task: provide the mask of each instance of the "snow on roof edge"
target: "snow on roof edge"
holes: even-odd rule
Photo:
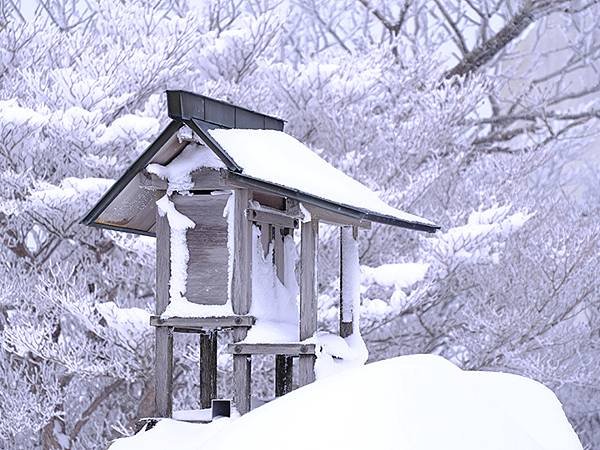
[[[241,168],[243,176],[288,190],[301,193],[313,198],[350,209],[366,216],[367,220],[431,232],[441,228],[433,222],[419,216],[402,211],[387,204],[372,190],[328,162],[293,137],[282,131],[271,130],[221,129],[209,129],[210,136],[236,163]],[[297,176],[302,168],[310,172],[309,176]],[[376,208],[365,206],[368,203]]]
[[[423,221],[412,221],[399,218],[363,208],[334,201],[321,197],[293,188],[270,181],[250,176],[243,173],[238,173],[225,169],[230,177],[231,176],[267,184],[275,187],[279,189],[294,193],[304,196],[309,197],[315,200],[322,201],[333,205],[337,205],[351,210],[362,215],[359,219],[391,225],[399,226],[407,228],[413,228],[404,225],[415,225],[417,230],[429,232],[435,232],[442,227],[428,220],[412,214],[410,215]],[[340,214],[356,218],[356,214],[347,214],[338,210],[336,212]]]

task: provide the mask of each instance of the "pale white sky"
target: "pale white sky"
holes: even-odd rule
[[[20,7],[21,12],[26,19],[33,17],[35,10],[38,5],[38,0],[21,0],[21,9]]]

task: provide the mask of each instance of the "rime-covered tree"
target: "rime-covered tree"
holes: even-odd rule
[[[134,418],[152,414],[152,334],[146,320],[153,301],[153,241],[84,227],[77,221],[166,124],[163,90],[177,87],[228,100],[288,119],[287,130],[340,168],[379,190],[388,202],[438,221],[444,228],[437,236],[418,236],[376,226],[362,237],[364,333],[373,359],[414,352],[437,352],[468,368],[511,371],[534,377],[557,390],[582,438],[591,446],[600,442],[597,390],[600,383],[595,352],[600,339],[599,288],[595,269],[599,264],[598,183],[578,160],[597,141],[600,85],[594,73],[600,51],[595,1],[499,0],[405,0],[201,1],[106,0],[99,2],[40,0],[34,14],[9,1],[0,12],[0,215],[2,272],[0,276],[0,446],[15,448],[99,448],[118,431],[131,432]],[[178,404],[195,407],[197,344],[191,340],[179,344],[175,391]],[[323,327],[333,327],[337,272],[323,260],[321,278]],[[324,229],[322,244],[333,254],[337,247],[337,231]]]

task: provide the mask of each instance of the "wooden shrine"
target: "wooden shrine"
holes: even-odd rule
[[[299,164],[286,168],[273,157],[275,177],[269,178],[263,168],[271,161],[253,161],[266,156],[261,151],[261,136],[283,140],[291,138],[283,133],[284,124],[282,120],[202,96],[182,91],[167,91],[168,113],[171,121],[158,137],[101,199],[82,221],[87,225],[156,237],[156,310],[150,324],[155,327],[156,345],[155,365],[156,387],[156,415],[169,418],[172,414],[173,337],[178,333],[198,333],[200,337],[200,405],[206,409],[217,396],[217,335],[222,330],[232,330],[233,342],[226,347],[233,357],[234,402],[241,415],[250,410],[252,355],[275,355],[275,395],[283,395],[292,389],[293,367],[297,363],[298,387],[314,381],[315,344],[305,342],[317,331],[317,260],[319,223],[328,223],[340,227],[342,261],[348,240],[357,240],[358,232],[376,222],[432,233],[439,227],[426,220],[375,202],[361,202],[362,194],[366,198],[373,193],[353,180],[349,185],[358,195],[345,197],[334,189],[317,192],[302,179],[316,176],[314,171]],[[265,249],[273,247],[273,262],[278,277],[283,281],[285,254],[284,237],[296,232],[300,235],[299,306],[298,340],[293,342],[243,342],[256,319],[250,314],[252,307],[252,226],[260,227],[260,239]],[[186,316],[163,316],[169,305],[172,267],[173,230],[167,215],[162,215],[155,203],[166,195],[177,211],[196,224],[184,232],[188,251],[186,297],[189,302],[199,305],[221,306],[231,301],[231,313],[226,315]],[[166,167],[191,144],[211,152],[217,162],[195,168],[185,188],[179,188],[148,170],[150,163]],[[332,175],[328,181],[348,178],[316,156],[310,158],[296,140],[289,156],[293,159],[295,149],[302,152],[302,160],[318,166]],[[273,130],[268,133],[256,133],[257,142],[228,140],[213,130]],[[340,314],[339,333],[344,338],[354,330],[348,314]],[[340,312],[351,308],[340,295]],[[226,219],[222,211],[230,204],[232,218]]]

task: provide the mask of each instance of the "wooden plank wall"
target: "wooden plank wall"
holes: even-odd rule
[[[228,263],[229,259],[227,243],[228,237],[227,219],[222,215],[230,194],[214,195],[196,195],[173,195],[173,201],[177,210],[192,220],[197,225],[187,231],[187,242],[189,253],[187,284],[186,296],[189,301],[199,304],[225,304],[227,300],[228,280]]]

